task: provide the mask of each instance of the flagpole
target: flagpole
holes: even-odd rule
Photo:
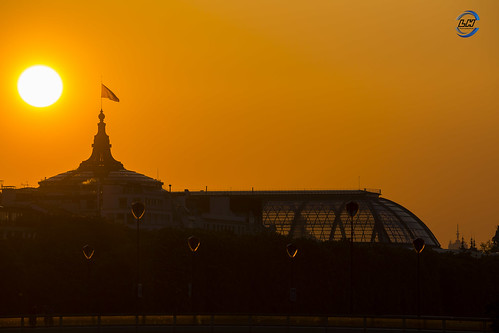
[[[102,110],[102,74],[101,76],[101,112]]]

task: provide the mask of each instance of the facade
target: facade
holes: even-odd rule
[[[32,208],[24,207],[6,207],[0,206],[0,239],[34,239],[37,234],[36,230],[40,222],[40,213]]]
[[[380,190],[276,191],[219,192],[207,191],[192,192],[188,191],[171,193],[164,190],[162,182],[139,173],[125,169],[122,163],[112,157],[109,137],[106,132],[105,116],[101,109],[99,116],[98,130],[95,136],[91,156],[77,168],[40,181],[38,188],[26,188],[18,189],[2,187],[0,212],[35,212],[84,216],[100,216],[111,222],[133,226],[135,221],[130,210],[132,202],[141,201],[146,205],[146,212],[141,224],[145,229],[156,229],[172,226],[230,232],[237,234],[244,234],[267,230],[292,238],[309,238],[321,241],[340,241],[350,239],[351,221],[345,209],[346,202],[356,201],[360,208],[353,221],[353,238],[355,242],[368,243],[384,243],[410,245],[415,238],[423,238],[427,246],[440,247],[439,242],[422,221],[407,209],[396,203],[381,197]],[[4,220],[13,215],[5,215]]]
[[[236,233],[242,233],[262,229],[270,230],[291,238],[309,238],[322,241],[338,241],[350,239],[351,222],[345,208],[346,202],[355,201],[359,204],[359,210],[353,220],[353,237],[355,242],[368,243],[383,243],[412,245],[412,241],[417,238],[422,238],[427,246],[440,247],[439,243],[427,226],[415,215],[397,203],[381,197],[380,190],[365,190],[293,191],[199,192],[174,193],[174,200],[184,206],[184,225],[204,229],[230,231]]]

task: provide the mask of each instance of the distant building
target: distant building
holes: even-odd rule
[[[463,242],[465,241],[460,238],[459,228],[457,224],[456,240],[454,241],[449,241],[448,249],[453,250],[459,250],[463,248],[467,248],[467,245]]]
[[[338,241],[350,239],[351,223],[344,205],[350,201],[356,201],[359,205],[359,210],[353,221],[353,237],[355,242],[402,244],[412,246],[412,241],[417,238],[422,238],[429,247],[440,247],[439,242],[426,225],[415,215],[397,203],[380,197],[380,190],[358,190],[296,191],[270,191],[192,192],[188,191],[172,193],[173,200],[183,213],[178,215],[186,227],[231,232],[238,234],[259,230],[270,230],[291,238],[309,238],[322,241]]]
[[[162,228],[172,224],[171,206],[170,197],[162,187],[162,182],[133,171],[125,169],[122,163],[114,159],[111,153],[111,144],[105,129],[105,114],[101,111],[99,115],[98,131],[94,138],[93,148],[91,156],[80,164],[77,169],[62,173],[39,182],[39,187],[35,189],[21,189],[3,188],[2,193],[2,205],[6,207],[33,207],[46,212],[84,216],[100,216],[115,223],[132,224],[134,220],[130,210],[133,201],[142,201],[147,208],[142,224],[144,228],[153,229]]]
[[[133,226],[134,220],[129,207],[135,201],[142,201],[147,209],[141,225],[147,229],[157,229],[172,226],[203,229],[238,234],[253,233],[266,230],[292,238],[307,238],[323,241],[342,241],[350,239],[351,225],[345,206],[348,201],[356,201],[359,205],[359,210],[353,221],[353,238],[355,242],[399,244],[411,246],[414,238],[423,238],[428,246],[440,247],[439,242],[425,224],[415,215],[397,203],[381,197],[381,190],[276,191],[194,192],[170,192],[164,191],[162,182],[139,173],[125,169],[122,163],[112,158],[110,141],[105,129],[104,114],[100,110],[97,134],[94,138],[92,154],[75,169],[40,181],[38,188],[26,188],[16,189],[2,186],[1,201],[4,211],[11,211],[23,215],[34,211],[48,214],[67,214],[81,216],[100,216],[108,221]]]

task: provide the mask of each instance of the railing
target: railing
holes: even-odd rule
[[[486,318],[427,317],[409,317],[361,316],[343,317],[337,316],[261,315],[213,314],[187,315],[161,315],[106,315],[42,316],[4,317],[0,319],[0,330],[14,329],[51,328],[88,327],[109,328],[119,326],[168,326],[173,328],[178,327],[211,327],[213,332],[215,327],[257,327],[322,328],[333,331],[337,328],[354,328],[367,330],[384,328],[395,330],[455,331],[466,332],[492,332],[492,319]]]

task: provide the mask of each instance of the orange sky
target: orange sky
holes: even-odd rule
[[[454,238],[457,222],[467,241],[473,234],[478,243],[491,238],[499,221],[495,210],[498,202],[499,136],[499,6],[498,0],[377,0],[242,0],[144,1],[131,5],[121,1],[0,1],[0,116],[1,178],[5,185],[37,184],[38,180],[75,168],[90,155],[92,139],[97,129],[101,76],[122,102],[103,101],[114,157],[131,170],[159,178],[175,190],[224,189],[332,189],[357,188],[360,175],[362,188],[381,188],[384,196],[409,208],[429,226],[444,247]],[[17,93],[16,82],[23,69],[36,64],[46,64],[59,72],[65,85],[62,97],[54,106],[38,109],[25,104]],[[465,10],[474,10],[480,15],[479,32],[469,39],[456,36],[456,17]]]

